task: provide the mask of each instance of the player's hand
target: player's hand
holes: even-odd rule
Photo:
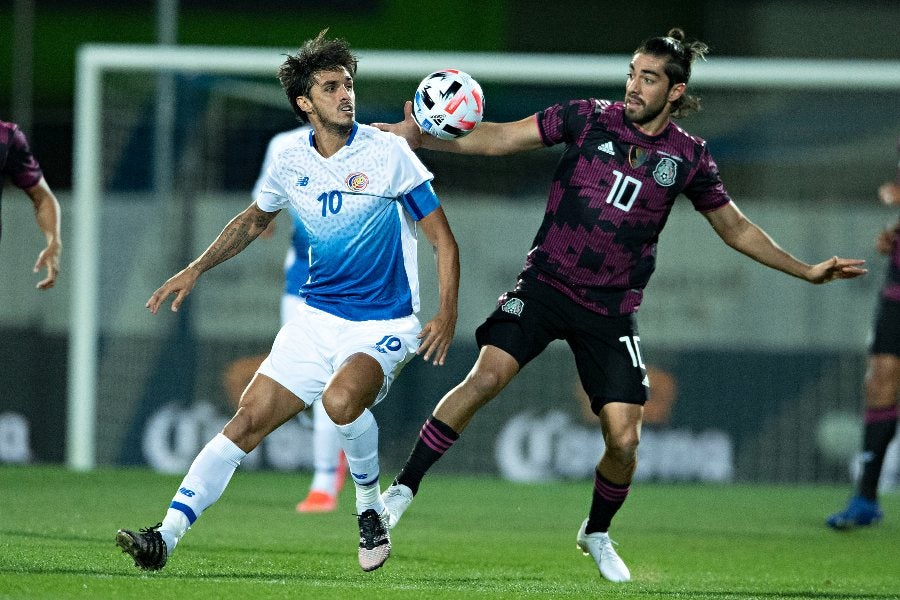
[[[195,268],[187,267],[167,280],[162,286],[155,291],[147,302],[146,306],[152,314],[156,314],[162,303],[172,294],[176,294],[176,298],[172,301],[171,308],[172,312],[177,312],[184,299],[190,294],[200,274]]]
[[[59,273],[59,256],[60,248],[59,244],[50,243],[39,255],[32,271],[36,274],[46,267],[47,272],[47,276],[35,285],[37,289],[44,290],[54,287],[57,278]]]
[[[844,259],[836,256],[812,266],[807,278],[809,282],[816,284],[827,283],[836,279],[851,279],[863,275],[867,273],[867,269],[863,268],[865,261],[858,259]]]
[[[371,125],[383,131],[393,133],[405,139],[411,149],[415,150],[421,146],[423,133],[418,125],[412,115],[412,101],[406,101],[404,105],[404,117],[403,121],[392,124],[373,122]]]
[[[433,319],[424,325],[418,336],[420,343],[417,354],[422,356],[426,362],[431,361],[436,366],[444,365],[446,356],[454,336],[457,318],[455,314],[451,315],[444,311],[439,311]]]

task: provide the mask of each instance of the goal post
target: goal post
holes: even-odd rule
[[[97,430],[98,358],[101,323],[101,248],[104,242],[103,215],[107,204],[104,167],[105,152],[110,152],[104,130],[104,97],[111,92],[107,78],[115,74],[162,75],[222,75],[273,80],[279,64],[294,49],[268,48],[89,44],[79,49],[76,70],[73,178],[73,226],[70,245],[73,265],[68,364],[66,462],[74,470],[92,470],[97,464]],[[547,86],[617,86],[623,84],[630,56],[622,55],[503,54],[358,50],[361,66],[357,81],[408,82],[409,97],[416,83],[426,74],[440,68],[455,67],[473,74],[481,83]],[[764,59],[716,57],[695,65],[691,83],[706,89],[753,90],[824,90],[897,92],[900,88],[900,61]],[[393,101],[398,111],[404,97],[399,95]],[[488,94],[487,105],[490,110],[492,99]]]

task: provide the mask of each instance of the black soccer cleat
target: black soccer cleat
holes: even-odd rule
[[[391,551],[391,543],[388,528],[388,514],[386,510],[379,516],[374,509],[368,509],[358,516],[358,522],[360,533],[360,541],[358,555],[360,567],[367,572],[377,569],[382,566],[389,556]]]
[[[139,533],[124,529],[118,530],[116,536],[116,545],[133,558],[135,566],[144,570],[155,571],[162,569],[167,562],[168,552],[165,542],[158,530],[162,523],[144,529],[140,529]]]

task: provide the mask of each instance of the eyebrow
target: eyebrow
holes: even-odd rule
[[[316,77],[315,80],[314,85],[318,85],[322,86],[326,85],[330,83],[340,83],[344,82],[353,81],[352,76],[348,75],[343,76],[343,78],[339,75],[333,79],[331,78],[324,78]]]
[[[657,77],[661,77],[661,75],[658,71],[650,69],[641,69],[640,72],[641,74],[652,75]],[[634,71],[634,63],[630,63],[629,67],[631,71]]]

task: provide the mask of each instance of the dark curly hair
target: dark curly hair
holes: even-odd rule
[[[669,88],[679,83],[688,83],[691,75],[692,64],[697,57],[704,59],[709,49],[707,45],[701,41],[685,42],[685,34],[683,30],[677,27],[671,29],[665,37],[656,37],[647,39],[635,50],[635,54],[647,54],[657,57],[668,59],[664,69],[669,81]],[[701,102],[699,97],[684,94],[673,103],[672,117],[682,117],[701,109]]]
[[[308,119],[307,113],[298,107],[296,99],[301,96],[308,96],[314,83],[314,75],[319,72],[346,68],[351,76],[355,76],[358,60],[356,56],[352,53],[346,40],[340,38],[329,40],[325,40],[326,28],[314,38],[305,42],[296,55],[289,55],[279,68],[277,76],[299,121],[306,123]]]

